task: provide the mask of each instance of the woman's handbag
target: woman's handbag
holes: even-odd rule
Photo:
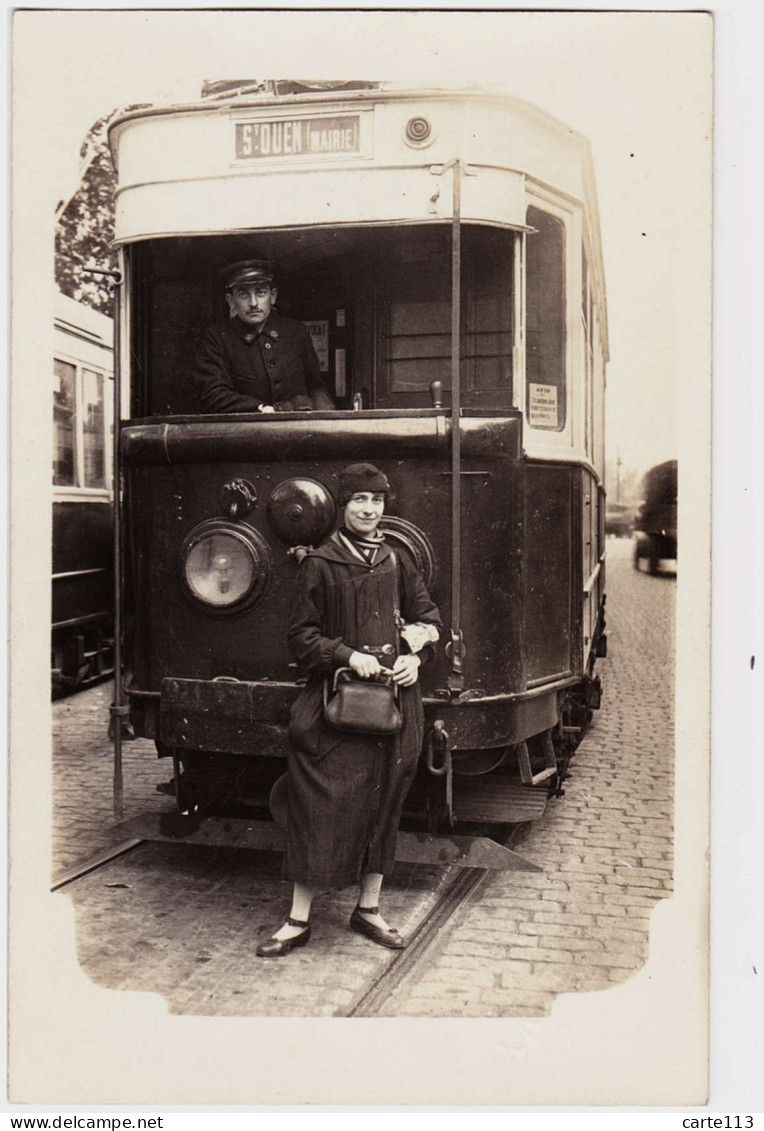
[[[335,729],[349,732],[391,735],[401,731],[403,718],[397,705],[397,688],[387,676],[384,683],[376,679],[357,679],[350,668],[344,667],[336,670],[332,682],[332,696],[328,694],[327,680],[324,684],[324,719]]]

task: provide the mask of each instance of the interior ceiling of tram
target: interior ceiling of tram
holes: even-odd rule
[[[261,257],[272,259],[281,273],[289,274],[316,263],[337,257],[358,249],[378,245],[380,240],[392,240],[402,251],[406,244],[406,233],[411,240],[411,232],[409,226],[383,227],[370,226],[363,228],[313,228],[298,230],[275,230],[234,237],[236,252],[231,255],[231,260]],[[425,228],[431,230],[435,227],[442,230],[446,225],[414,225],[418,233],[417,245],[421,244]]]
[[[300,232],[275,232],[268,238],[272,240],[269,256],[277,262],[282,270],[289,272],[319,261],[343,254],[351,250],[356,244],[355,233],[351,230],[334,230],[311,229]]]
[[[151,264],[150,273],[157,277],[216,278],[223,267],[238,260],[267,259],[273,261],[279,278],[294,277],[307,270],[344,261],[347,270],[353,257],[366,266],[380,254],[402,262],[439,260],[450,253],[449,225],[431,224],[355,227],[315,227],[300,229],[251,231],[201,237],[180,237],[148,242],[146,249]],[[465,229],[465,251],[468,246]]]

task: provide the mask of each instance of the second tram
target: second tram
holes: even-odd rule
[[[53,394],[54,439],[53,470],[52,653],[51,666],[53,695],[73,690],[113,672],[114,600],[112,538],[112,496],[111,435],[113,408],[113,327],[111,318],[58,292],[56,299],[54,323]]]

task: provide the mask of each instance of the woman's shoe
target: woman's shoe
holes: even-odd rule
[[[362,911],[375,915],[379,913],[379,908],[361,908],[357,905],[352,914],[349,923],[351,930],[363,935],[379,945],[392,949],[404,949],[407,943],[395,928],[385,929],[371,923],[363,916]]]
[[[285,921],[290,925],[305,928],[299,934],[285,939],[278,939],[273,937],[256,947],[256,955],[263,957],[280,957],[286,955],[296,948],[307,944],[311,934],[311,928],[309,923],[289,918]]]

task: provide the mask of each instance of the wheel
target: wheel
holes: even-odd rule
[[[657,575],[660,561],[660,554],[658,545],[655,539],[650,540],[648,559],[649,563],[649,573],[654,576]]]

